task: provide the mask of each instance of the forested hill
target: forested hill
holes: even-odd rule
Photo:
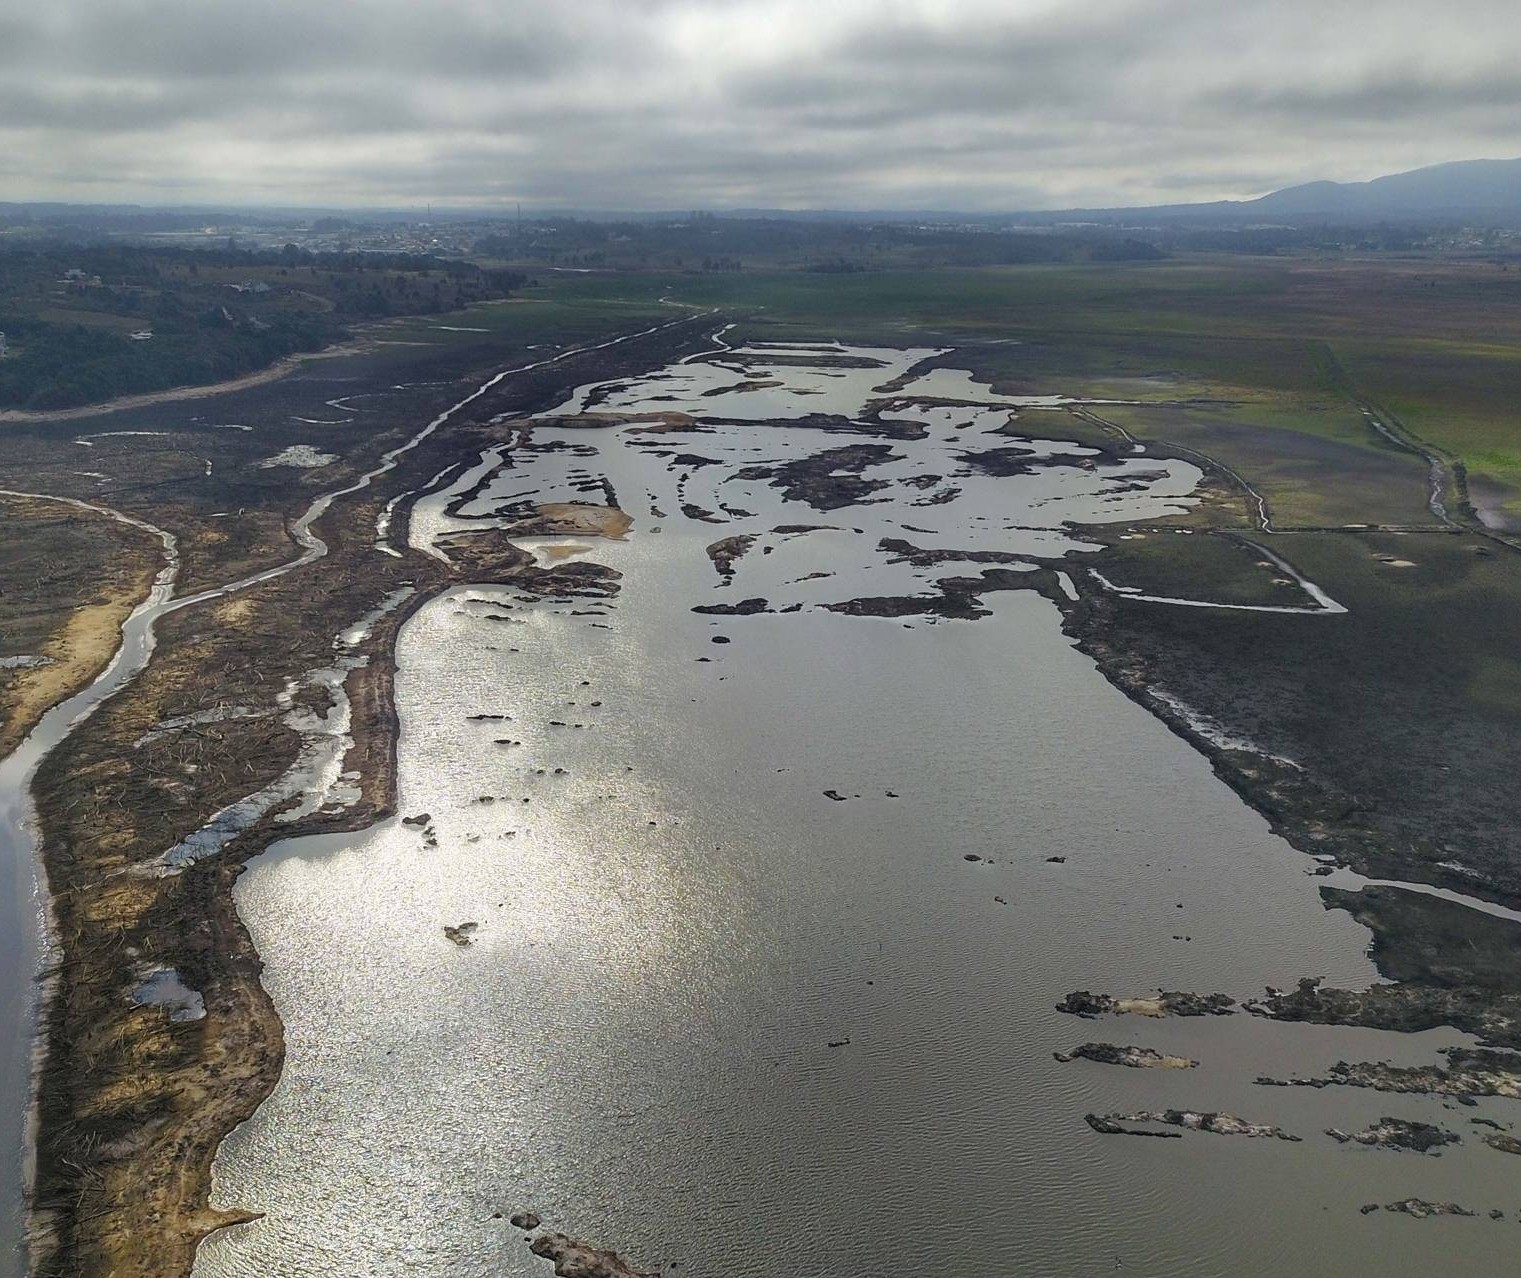
[[[354,323],[392,315],[440,312],[509,293],[525,281],[520,273],[416,255],[309,253],[293,246],[271,252],[108,246],[32,248],[0,253],[0,327],[7,348],[0,358],[0,408],[41,410],[72,407],[184,385],[207,384],[250,373],[296,352],[313,351],[345,335]]]

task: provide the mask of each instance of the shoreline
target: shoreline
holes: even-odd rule
[[[162,544],[162,562],[149,581],[148,589],[122,617],[116,631],[117,641],[103,662],[41,709],[11,750],[0,758],[0,777],[13,786],[14,802],[7,804],[5,840],[18,829],[40,830],[41,816],[33,788],[37,773],[53,750],[67,738],[77,723],[129,684],[136,672],[129,667],[138,645],[144,664],[152,651],[151,630],[145,643],[143,632],[128,633],[132,623],[162,602],[173,588],[180,562],[174,537],[162,529],[112,509],[66,497],[9,493],[79,508],[157,537]],[[19,857],[25,850],[36,902],[36,916],[27,927],[33,947],[30,977],[24,988],[25,1020],[30,1029],[21,1121],[22,1141],[20,1175],[22,1226],[17,1252],[30,1254],[33,1218],[32,1205],[39,1162],[41,1122],[41,1082],[48,1060],[45,1025],[60,982],[62,967],[50,961],[60,951],[56,895],[47,863],[41,854],[40,833],[11,844],[9,849]],[[94,702],[72,709],[98,686],[114,678],[118,681]]]
[[[442,591],[470,582],[556,590],[592,585],[576,567],[541,568],[502,535],[478,539],[455,566],[418,554],[378,556],[373,545],[375,519],[392,486],[411,496],[444,454],[470,446],[453,437],[427,442],[443,421],[489,438],[494,431],[463,408],[512,377],[507,405],[534,403],[624,365],[621,356],[601,353],[642,338],[684,346],[691,341],[685,320],[579,347],[527,366],[503,369],[385,458],[374,476],[397,469],[396,483],[334,506],[363,485],[342,489],[311,512],[332,566],[320,579],[288,569],[310,561],[311,545],[280,571],[242,580],[255,609],[235,625],[203,630],[184,605],[216,600],[218,591],[195,593],[164,613],[163,650],[96,732],[63,736],[28,793],[38,817],[40,866],[59,916],[47,1002],[37,1018],[42,1064],[34,1094],[39,1136],[26,1239],[36,1275],[106,1273],[143,1278],[189,1272],[201,1238],[246,1216],[209,1207],[213,1160],[226,1134],[253,1113],[280,1079],[284,1030],[259,980],[262,964],[233,905],[233,888],[245,864],[274,842],[301,835],[363,829],[394,811],[398,728],[394,699],[395,641],[401,625]],[[142,852],[173,845],[228,801],[235,802],[294,767],[297,739],[272,708],[261,723],[195,734],[187,756],[207,761],[210,775],[194,784],[195,808],[157,798],[154,758],[174,765],[175,747],[155,745],[141,770],[126,764],[123,752],[166,714],[163,699],[194,709],[199,668],[231,661],[220,695],[262,701],[280,689],[282,676],[322,666],[335,636],[368,611],[387,584],[415,590],[404,606],[381,617],[353,652],[369,658],[342,680],[352,708],[341,766],[361,773],[361,797],[346,809],[280,825],[272,811],[238,834],[223,852],[160,878]],[[205,1015],[182,1025],[134,1007],[126,996],[153,965],[175,967],[204,997]],[[309,622],[294,629],[283,623],[293,609]],[[410,522],[410,503],[402,504],[395,533]]]
[[[419,611],[455,590],[506,584],[520,590],[563,591],[566,580],[557,569],[534,566],[531,557],[505,540],[495,573],[478,557],[458,574],[441,565],[435,578],[377,624],[367,643],[370,664],[353,670],[343,683],[354,712],[343,770],[359,772],[360,799],[340,813],[278,825],[271,813],[246,831],[220,854],[184,871],[196,880],[195,896],[205,906],[198,915],[216,935],[215,951],[225,966],[222,976],[240,1010],[232,1025],[241,1031],[232,1044],[223,1039],[213,1046],[236,1073],[238,1087],[217,1104],[200,1106],[188,1117],[176,1146],[178,1161],[174,1202],[182,1208],[182,1224],[151,1269],[123,1272],[189,1275],[200,1243],[215,1231],[260,1219],[261,1212],[212,1207],[217,1155],[226,1136],[254,1115],[279,1084],[284,1068],[284,1025],[261,979],[263,964],[236,906],[235,886],[250,864],[279,843],[316,835],[358,834],[396,816],[398,809],[398,756],[400,725],[396,702],[397,647],[401,630]],[[36,1210],[26,1239],[37,1275],[66,1271],[50,1267],[71,1253],[48,1212]]]
[[[402,626],[426,605],[460,584],[446,566],[415,564],[420,580],[415,594],[401,607],[377,621],[364,646],[369,664],[350,671],[343,683],[354,713],[343,768],[360,772],[360,799],[340,813],[277,825],[271,813],[244,832],[222,854],[190,867],[179,877],[195,910],[177,910],[211,933],[209,948],[221,966],[216,978],[224,1004],[219,1017],[225,1030],[200,1048],[205,1063],[236,1079],[236,1087],[222,1089],[185,1113],[172,1137],[174,1167],[162,1167],[174,1191],[163,1195],[164,1216],[179,1215],[179,1226],[164,1230],[171,1240],[141,1273],[190,1273],[200,1241],[216,1230],[257,1218],[257,1213],[218,1210],[210,1205],[215,1156],[225,1136],[253,1115],[279,1082],[284,1062],[284,1027],[261,981],[262,962],[237,911],[233,889],[249,863],[277,842],[310,835],[356,833],[395,815],[399,724],[395,701],[396,643]],[[40,1064],[31,1107],[33,1129],[44,1132],[58,1124],[58,1096],[45,1083],[49,1049],[70,989],[61,963],[42,975],[34,1052]],[[74,1222],[57,1206],[31,1199],[25,1242],[32,1271],[40,1275],[76,1271],[60,1267],[75,1256],[66,1231]],[[50,852],[58,849],[44,841],[39,864],[49,905],[54,901]],[[502,577],[506,582],[522,562],[513,554]],[[38,1158],[56,1158],[56,1152],[42,1146]],[[54,825],[37,805],[40,826]],[[54,956],[67,957],[60,943]]]

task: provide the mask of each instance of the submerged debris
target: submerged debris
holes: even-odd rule
[[[458,947],[464,948],[471,945],[474,933],[478,930],[479,924],[473,921],[467,921],[454,926],[444,925],[443,930],[445,937]]]

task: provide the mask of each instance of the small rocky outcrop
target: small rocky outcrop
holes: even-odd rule
[[[1458,1027],[1476,1035],[1489,1046],[1521,1048],[1521,995],[1463,985],[1413,983],[1405,981],[1375,985],[1363,990],[1327,989],[1318,978],[1302,978],[1292,991],[1268,989],[1264,997],[1244,1004],[1249,1013],[1274,1019],[1319,1024],[1356,1026],[1408,1033],[1444,1026]]]
[[[1312,1087],[1351,1086],[1393,1093],[1446,1095],[1471,1103],[1474,1097],[1494,1096],[1521,1099],[1521,1054],[1490,1049],[1453,1047],[1442,1050],[1447,1065],[1394,1066],[1384,1062],[1336,1062],[1323,1077],[1287,1080],[1261,1077],[1255,1080],[1259,1085]]]
[[[1418,1198],[1411,1198],[1381,1205],[1376,1203],[1364,1205],[1360,1210],[1364,1215],[1381,1210],[1409,1215],[1418,1219],[1436,1216],[1476,1217],[1477,1213],[1450,1201],[1430,1201]]]
[[[1055,1052],[1054,1057],[1058,1062],[1067,1063],[1080,1059],[1102,1064],[1122,1066],[1132,1068],[1172,1069],[1197,1068],[1198,1061],[1183,1057],[1164,1054],[1152,1048],[1139,1046],[1125,1046],[1100,1042],[1088,1042],[1066,1052]]]
[[[784,500],[803,502],[820,511],[834,510],[862,502],[890,484],[888,480],[863,478],[865,469],[903,459],[887,444],[856,444],[824,450],[810,456],[780,463],[751,465],[736,471],[734,478],[747,481],[765,481],[782,490]]]
[[[639,1269],[621,1255],[609,1249],[599,1249],[587,1242],[571,1238],[561,1233],[549,1232],[534,1238],[529,1246],[534,1255],[554,1261],[554,1272],[557,1278],[660,1278],[659,1270]]]
[[[762,597],[746,598],[735,604],[715,604],[694,606],[691,610],[696,614],[725,616],[745,616],[768,612],[770,607],[768,600]]]
[[[884,538],[878,541],[878,548],[888,556],[889,562],[910,564],[917,567],[929,567],[951,562],[973,562],[1003,564],[1029,562],[1029,557],[1006,551],[961,549],[928,549],[917,546],[905,539]]]
[[[961,452],[959,457],[969,472],[973,471],[996,477],[1010,477],[1031,474],[1041,462],[1034,450],[1013,446],[1004,446],[977,452]],[[1069,464],[1074,459],[1062,459]]]
[[[1151,1134],[1132,1130],[1122,1124],[1154,1124],[1194,1131],[1254,1138],[1274,1138],[1297,1143],[1302,1139],[1274,1125],[1253,1123],[1230,1114],[1167,1109],[1155,1111],[1140,1111],[1087,1117],[1088,1124],[1096,1130],[1126,1134]],[[1107,1126],[1099,1127],[1096,1118]]]
[[[1221,993],[1204,994],[1181,991],[1159,991],[1154,995],[1139,997],[1118,997],[1079,989],[1069,994],[1055,1008],[1064,1013],[1088,1017],[1110,1014],[1131,1014],[1157,1017],[1172,1016],[1189,1017],[1231,1014],[1236,1006],[1235,1000]]]
[[[1361,1131],[1348,1132],[1335,1128],[1328,1128],[1325,1133],[1340,1143],[1355,1143],[1368,1146],[1421,1153],[1439,1154],[1443,1146],[1459,1142],[1461,1138],[1457,1134],[1435,1125],[1385,1116]]]
[[[732,579],[735,572],[734,563],[748,551],[757,539],[755,534],[742,534],[721,539],[707,546],[706,552],[718,573],[726,580]]]

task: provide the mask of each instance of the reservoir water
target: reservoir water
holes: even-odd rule
[[[507,450],[476,456],[413,516],[413,542],[439,552],[441,536],[521,517],[523,503],[601,502],[612,491],[635,524],[622,542],[572,535],[527,540],[547,562],[591,558],[624,574],[616,598],[531,598],[510,587],[459,589],[423,608],[402,631],[398,652],[400,818],[357,835],[287,840],[254,863],[237,892],[287,1034],[287,1068],[273,1097],[222,1148],[214,1201],[266,1214],[202,1244],[198,1275],[531,1275],[549,1272],[504,1217],[520,1209],[653,1268],[706,1277],[1135,1273],[1185,1275],[1501,1272],[1512,1262],[1514,1221],[1362,1216],[1359,1205],[1417,1196],[1514,1211],[1521,1185],[1505,1158],[1468,1135],[1470,1116],[1512,1120],[1503,1100],[1457,1111],[1432,1098],[1254,1086],[1256,1076],[1318,1073],[1337,1058],[1421,1061],[1463,1037],[1280,1025],[1248,1016],[1084,1021],[1054,1010],[1068,991],[1218,990],[1242,998],[1310,974],[1355,987],[1376,979],[1361,926],[1321,906],[1307,863],[1214,776],[1205,760],[1108,684],[1062,633],[1057,606],[1030,590],[988,593],[982,620],[843,615],[825,603],[935,595],[939,577],[977,575],[985,558],[926,564],[882,544],[1083,559],[1071,522],[1127,521],[1185,509],[1198,472],[1141,455],[1120,460],[1040,437],[1042,404],[1003,402],[951,376],[914,386],[915,353],[795,347],[731,352],[614,386],[584,388]],[[1096,1134],[1084,1114],[1171,1108],[1226,1111],[1297,1134],[1299,1142],[1197,1133],[1161,1140]],[[1324,1128],[1363,1126],[1385,1112],[1464,1129],[1465,1142],[1437,1159],[1336,1145]],[[1197,1059],[1195,1069],[1125,1069],[1052,1055],[1097,1038]],[[727,579],[707,547],[747,536]],[[692,612],[762,598],[750,616]],[[616,426],[586,413],[668,415]],[[850,475],[867,484],[832,506]]]

